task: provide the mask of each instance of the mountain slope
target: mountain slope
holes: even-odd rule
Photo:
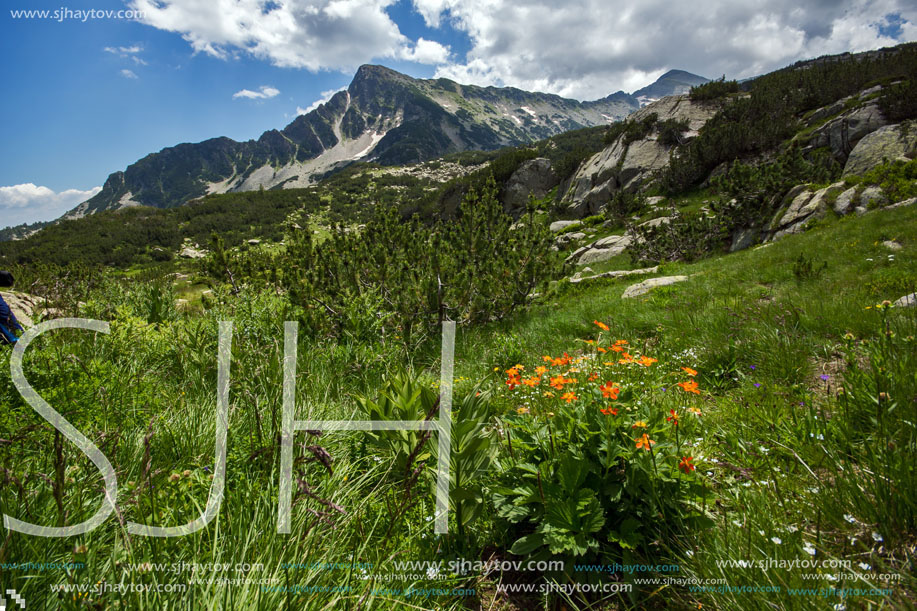
[[[493,150],[504,146],[524,144],[572,129],[612,123],[638,108],[637,100],[622,91],[592,102],[581,102],[547,94],[526,92],[517,89],[460,85],[448,79],[418,80],[381,66],[361,66],[348,88],[311,112],[301,116],[281,130],[266,131],[259,139],[240,143],[224,137],[193,144],[182,144],[154,153],[109,176],[101,192],[66,215],[75,218],[100,211],[138,205],[169,208],[209,193],[307,186],[332,169],[352,160],[367,160],[389,165],[426,161],[448,153],[469,150]]]

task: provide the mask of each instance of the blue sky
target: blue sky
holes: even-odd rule
[[[668,69],[680,68],[704,75],[752,76],[803,58],[833,52],[865,50],[917,38],[915,9],[894,0],[818,1],[803,9],[788,1],[767,2],[764,10],[738,7],[725,0],[706,0],[686,6],[654,0],[634,4],[609,0],[570,0],[554,5],[541,0],[112,0],[71,1],[8,0],[0,17],[2,139],[0,150],[0,226],[53,218],[92,195],[110,173],[166,146],[221,136],[242,140],[258,137],[264,130],[282,127],[327,93],[347,86],[357,65],[378,62],[416,77],[446,76],[462,82],[513,86],[591,100],[620,89],[631,91],[649,83]],[[142,10],[144,19],[14,19],[12,10]]]

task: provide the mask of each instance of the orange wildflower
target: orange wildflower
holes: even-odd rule
[[[523,415],[529,413],[529,408],[525,407],[518,407],[516,411],[518,415]]]
[[[517,376],[519,372],[517,368],[515,367],[509,368],[511,369],[506,370],[506,374],[511,377]]]
[[[670,416],[666,418],[667,423],[668,422],[672,422],[673,426],[678,426],[679,421],[679,417],[677,413],[674,409],[670,409]]]
[[[648,367],[659,360],[657,359],[643,355],[637,360],[642,366]]]
[[[597,372],[594,372],[588,377],[588,381],[593,381],[598,378],[599,374]]]
[[[522,382],[520,378],[516,375],[511,375],[505,382],[511,391],[513,389]]]
[[[601,408],[600,411],[603,415],[618,415],[618,409],[610,406],[605,408]]]
[[[697,383],[693,380],[688,380],[690,381],[678,383],[678,386],[682,387],[684,391],[696,394],[700,394]]]
[[[619,346],[628,345],[629,342],[626,340],[617,340],[615,343],[616,346]]]
[[[620,353],[624,351],[624,348],[620,346],[616,345],[615,346],[611,346],[611,350]]]
[[[688,375],[692,377],[696,376],[698,372],[695,370],[691,368],[687,367],[682,367],[681,369]]]
[[[621,359],[618,360],[619,364],[624,364],[631,363],[635,362],[633,356],[626,352],[624,352]]]
[[[613,400],[616,400],[621,389],[615,384],[609,381],[599,387],[602,392],[604,398],[609,398]]]
[[[564,399],[567,403],[571,403],[571,402],[576,400],[579,398],[572,392],[568,392],[561,395],[561,399]]]
[[[537,386],[541,379],[537,376],[533,376],[533,377],[522,379],[522,383],[527,386],[532,387]]]
[[[552,357],[548,355],[544,355],[543,357],[543,361],[549,363],[553,361],[553,357]]]
[[[695,466],[696,465],[692,464],[693,458],[694,457],[686,456],[681,459],[681,461],[678,465],[679,469],[683,470],[686,474],[690,472],[695,470]]]
[[[548,371],[547,367],[541,366],[535,368],[534,372],[538,375],[540,376],[544,374]]]
[[[635,439],[636,445],[636,449],[643,449],[649,452],[650,446],[656,443],[654,440],[649,439],[645,432],[640,438]]]
[[[698,416],[702,415],[702,413],[700,409],[695,406],[692,406],[687,408],[687,410],[696,416]]]
[[[632,426],[632,428],[647,428],[648,425],[644,421],[640,420],[637,420]]]
[[[609,327],[605,324],[597,320],[594,320],[594,324],[604,331],[608,331]]]
[[[571,361],[571,359],[567,353],[565,352],[561,358],[552,359],[552,365],[557,366],[561,366],[569,364]]]
[[[558,375],[550,378],[550,386],[558,390],[562,390],[565,383],[566,383],[566,379],[562,375]]]
[[[608,350],[600,346],[597,346],[596,348],[599,353],[606,353],[607,351]]]

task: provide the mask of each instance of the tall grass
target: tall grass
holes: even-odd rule
[[[705,394],[702,427],[691,449],[710,494],[697,505],[716,527],[675,530],[637,552],[643,558],[680,564],[682,577],[726,580],[727,585],[782,587],[780,593],[693,592],[686,586],[637,586],[633,594],[606,597],[502,597],[492,592],[499,575],[392,576],[394,561],[510,555],[503,525],[493,516],[490,494],[482,496],[484,511],[465,536],[434,536],[432,478],[421,477],[409,495],[391,457],[359,432],[296,436],[296,498],[290,535],[276,534],[283,322],[290,314],[283,298],[269,292],[216,297],[203,313],[176,312],[167,286],[105,280],[72,301],[76,313],[112,322],[109,336],[63,330],[38,339],[26,355],[26,374],[39,393],[98,445],[115,466],[120,486],[118,512],[92,533],[71,539],[43,539],[6,531],[0,544],[0,562],[83,562],[81,570],[0,569],[0,586],[18,590],[33,608],[208,609],[531,608],[658,608],[805,609],[823,604],[905,608],[913,604],[915,587],[908,555],[915,531],[915,311],[874,307],[917,289],[917,221],[907,208],[828,222],[770,246],[691,264],[667,264],[659,274],[689,274],[689,280],[628,301],[619,298],[628,281],[599,280],[549,291],[534,307],[503,321],[461,329],[457,343],[457,396],[474,394],[476,382],[495,383],[493,370],[563,352],[592,336],[597,318],[644,351],[674,364],[695,367]],[[47,525],[79,523],[98,508],[102,481],[92,464],[20,399],[8,377],[9,350],[0,351],[0,510],[24,520]],[[333,342],[303,337],[298,351],[297,418],[361,418],[359,397],[375,397],[395,372],[408,368],[421,380],[438,366],[435,341],[409,356],[385,337]],[[210,491],[216,406],[217,321],[234,320],[226,492],[220,513],[206,529],[182,538],[158,539],[127,534],[126,520],[166,526],[186,523],[199,515]],[[755,567],[754,560],[849,559],[857,573],[899,573],[891,595],[846,599],[791,596],[786,588],[885,586],[883,582],[841,581],[837,571]],[[182,584],[203,579],[183,593],[57,594],[49,589],[59,584]],[[474,588],[475,596],[401,596],[381,588]],[[793,274],[793,262],[812,254],[828,265],[816,276]],[[231,563],[231,571],[190,573],[180,563]],[[329,470],[302,446],[319,445],[332,457]],[[340,563],[333,569],[291,568],[284,563]],[[905,247],[890,258],[880,241],[895,238]],[[175,572],[144,567],[144,563],[166,563]],[[742,559],[749,568],[722,566]],[[477,477],[486,492],[492,478]]]

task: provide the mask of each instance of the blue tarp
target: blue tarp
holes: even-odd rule
[[[15,333],[16,329],[22,333],[23,329],[5,300],[0,295],[0,343],[4,342],[9,343],[15,343],[18,339]]]

